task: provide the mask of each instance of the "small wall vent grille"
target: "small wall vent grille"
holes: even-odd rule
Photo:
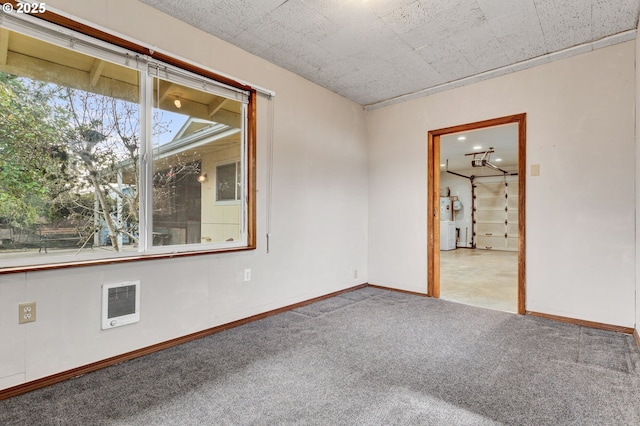
[[[120,283],[106,284],[102,285],[102,328],[103,330],[139,322],[140,318],[140,281],[129,281]]]

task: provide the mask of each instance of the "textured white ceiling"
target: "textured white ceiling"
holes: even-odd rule
[[[373,107],[399,100],[395,98],[424,95],[432,91],[519,69],[553,59],[634,38],[639,14],[640,0],[178,0],[140,0],[145,3],[291,71],[365,106]],[[566,51],[560,55],[549,55],[561,51]]]

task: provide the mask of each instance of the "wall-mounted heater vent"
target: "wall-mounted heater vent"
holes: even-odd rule
[[[121,326],[137,322],[140,320],[140,281],[129,281],[120,283],[106,284],[102,284],[102,328],[103,330]]]

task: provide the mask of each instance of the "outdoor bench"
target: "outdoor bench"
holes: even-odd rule
[[[45,253],[47,253],[47,248],[52,247],[52,243],[58,242],[71,241],[76,243],[75,246],[82,243],[83,247],[88,243],[91,248],[93,248],[93,238],[85,242],[85,237],[75,228],[44,228],[39,230],[40,242],[39,253],[44,248]]]

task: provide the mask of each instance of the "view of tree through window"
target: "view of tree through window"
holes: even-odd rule
[[[6,61],[0,64],[0,264],[10,264],[11,259],[37,259],[55,255],[96,257],[112,253],[144,251],[154,246],[228,243],[243,241],[244,203],[220,206],[215,203],[216,165],[222,162],[236,164],[238,182],[244,182],[244,103],[164,78],[154,77],[143,72],[41,41],[23,34],[1,29],[0,37],[8,37]],[[153,99],[146,100],[140,88],[145,77],[153,87]],[[142,126],[145,107],[152,110],[153,121],[145,131]],[[145,148],[151,152],[152,167],[147,169],[140,157]],[[141,200],[151,200],[147,208],[141,205]]]
[[[0,224],[4,248],[30,249],[37,248],[40,253],[57,248],[91,249],[95,246],[104,246],[118,252],[124,250],[124,244],[136,245],[138,236],[138,213],[139,203],[137,174],[140,134],[139,105],[137,101],[137,90],[129,91],[129,99],[106,96],[100,93],[107,91],[107,81],[100,90],[86,91],[78,84],[71,87],[57,84],[62,78],[54,78],[47,81],[0,72]],[[48,78],[43,69],[40,78]],[[137,71],[125,70],[136,75]]]

